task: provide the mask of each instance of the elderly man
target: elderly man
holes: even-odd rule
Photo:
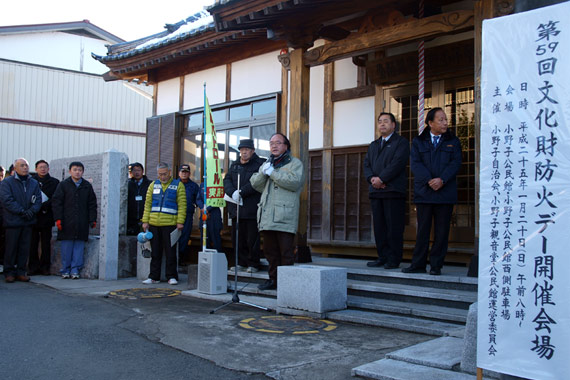
[[[250,182],[250,178],[258,171],[260,167],[265,161],[256,154],[253,139],[244,139],[240,141],[238,148],[240,153],[240,157],[232,163],[224,179],[224,189],[226,194],[231,197],[238,203],[241,199],[244,203],[240,206],[239,215],[239,236],[236,236],[237,216],[237,208],[235,204],[231,203],[227,204],[229,216],[232,218],[232,239],[234,246],[238,245],[238,270],[253,273],[259,271],[260,259],[260,242],[256,219],[257,211],[257,204],[259,203],[261,194],[253,188]],[[238,175],[239,177],[239,190],[238,187]],[[236,268],[229,268],[233,270]]]
[[[3,206],[3,217],[6,238],[5,247],[4,267],[5,281],[10,284],[17,280],[26,282],[30,279],[26,274],[27,261],[29,256],[32,227],[36,222],[36,215],[41,207],[42,201],[40,188],[38,182],[29,176],[29,162],[23,158],[18,158],[14,164],[15,174],[3,180],[0,189],[0,200]]]
[[[299,216],[300,194],[304,182],[304,173],[302,161],[290,155],[290,142],[284,134],[276,133],[270,139],[270,147],[271,155],[268,161],[261,166],[258,172],[253,175],[250,180],[252,187],[262,194],[257,214],[258,228],[262,232],[264,253],[269,263],[269,280],[259,286],[260,290],[277,289],[277,266],[294,264],[294,241],[297,230]]]
[[[378,259],[366,264],[370,267],[384,266],[385,269],[394,269],[399,267],[403,253],[403,237],[405,222],[405,206],[407,190],[407,180],[406,165],[409,159],[409,142],[395,132],[396,128],[396,121],[394,115],[390,113],[381,113],[378,118],[377,126],[380,137],[370,144],[364,162],[364,173],[369,185],[369,196],[371,204],[374,227],[374,232]]]
[[[37,216],[37,224],[33,227],[32,236],[31,248],[28,266],[30,276],[38,274],[45,275],[50,275],[51,257],[51,249],[52,229],[54,225],[54,218],[52,208],[52,198],[59,183],[59,180],[49,175],[49,163],[44,160],[40,160],[35,163],[36,174],[32,176],[39,183],[42,194],[42,206]],[[37,249],[41,243],[41,256]]]
[[[136,162],[129,165],[129,172],[130,178],[128,182],[128,198],[127,221],[127,235],[137,235],[141,230],[141,220],[143,215],[147,191],[151,181],[144,174],[144,168],[142,164]]]
[[[165,163],[159,163],[157,167],[157,174],[158,178],[149,188],[146,197],[144,212],[142,220],[142,227],[144,231],[150,230],[153,235],[151,242],[152,253],[149,278],[143,281],[143,284],[152,284],[160,282],[163,251],[166,258],[165,273],[170,285],[178,285],[178,271],[176,245],[171,245],[170,235],[176,229],[183,230],[186,214],[186,193],[185,188],[180,181],[172,178],[170,166]]]

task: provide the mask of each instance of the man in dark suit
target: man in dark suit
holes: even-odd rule
[[[409,159],[410,150],[408,141],[396,133],[396,121],[394,115],[390,113],[381,113],[378,118],[377,126],[380,137],[370,144],[364,162],[364,173],[369,185],[369,196],[371,204],[374,226],[374,230],[378,259],[366,264],[370,267],[384,266],[385,269],[394,269],[399,267],[403,253],[403,236],[405,221],[405,207],[407,188],[407,179],[406,166]]]
[[[449,232],[453,206],[457,201],[457,187],[456,176],[461,166],[462,158],[461,145],[459,140],[448,128],[447,117],[443,109],[437,107],[431,109],[426,116],[426,126],[423,132],[413,140],[411,155],[411,168],[414,175],[414,203],[416,204],[418,225],[416,241],[411,266],[402,270],[405,273],[425,273],[429,249],[429,242],[432,219],[434,224],[434,239],[430,255],[430,275],[440,275],[447,249]]]

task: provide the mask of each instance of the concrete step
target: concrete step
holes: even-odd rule
[[[387,354],[386,358],[425,366],[435,368],[446,370],[458,369],[461,362],[463,347],[463,339],[454,337],[447,336],[435,339],[418,344],[399,350]]]
[[[466,323],[468,310],[459,309],[441,306],[391,300],[348,295],[347,301],[349,308],[360,309],[371,311],[376,311],[394,314],[432,319],[464,324]]]
[[[352,375],[370,379],[389,380],[475,380],[477,376],[453,371],[429,367],[391,359],[383,359],[381,360],[366,364],[352,369]]]
[[[383,313],[348,309],[346,310],[336,311],[327,313],[326,318],[333,320],[342,321],[396,329],[437,336],[448,336],[463,337],[464,331],[464,326],[446,322],[436,321],[404,316],[392,315]]]
[[[347,287],[349,295],[364,296],[374,298],[381,298],[415,303],[430,304],[467,310],[470,304],[477,301],[477,292],[451,289],[444,289],[402,284],[392,284],[376,283],[365,281],[348,280]]]

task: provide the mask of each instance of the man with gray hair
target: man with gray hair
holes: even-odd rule
[[[15,174],[3,180],[0,189],[0,200],[3,206],[3,219],[6,239],[5,248],[4,266],[5,282],[10,283],[17,281],[28,282],[29,278],[26,274],[27,261],[29,256],[32,227],[37,222],[36,215],[41,207],[42,201],[41,192],[38,182],[29,176],[29,165],[27,159],[19,158],[14,163]]]
[[[149,277],[143,284],[152,284],[160,282],[162,257],[164,251],[166,262],[165,274],[170,285],[178,285],[178,268],[176,246],[171,246],[170,234],[176,229],[182,231],[186,217],[186,193],[184,185],[179,181],[172,178],[170,166],[162,162],[157,165],[158,179],[149,186],[146,196],[145,205],[142,221],[142,227],[145,232],[150,231],[153,235],[151,242],[152,253]]]

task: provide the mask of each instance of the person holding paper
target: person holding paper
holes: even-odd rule
[[[295,236],[298,227],[300,200],[300,193],[304,183],[304,170],[302,162],[291,155],[291,145],[286,136],[280,133],[275,133],[270,139],[270,148],[271,154],[270,159],[261,166],[258,172],[253,175],[250,180],[252,187],[262,193],[257,214],[258,229],[262,232],[264,252],[269,264],[269,279],[258,287],[261,290],[277,289],[277,266],[294,265],[294,246]]]
[[[152,183],[147,192],[142,220],[142,227],[144,231],[150,230],[153,235],[151,242],[152,251],[149,278],[143,281],[143,284],[152,284],[160,282],[162,258],[163,252],[166,258],[166,264],[165,273],[170,285],[178,285],[178,268],[176,246],[171,244],[171,233],[176,229],[182,231],[186,217],[186,191],[184,185],[179,181],[172,178],[170,165],[161,161],[157,167],[158,179]]]
[[[31,176],[38,181],[42,195],[42,205],[37,217],[37,223],[33,226],[31,242],[31,248],[28,265],[28,275],[50,275],[51,257],[51,247],[52,229],[54,225],[54,220],[52,208],[52,197],[59,183],[59,180],[49,175],[49,163],[44,160],[40,160],[35,163],[36,174]],[[41,255],[38,249],[41,241]]]
[[[260,242],[256,219],[257,211],[257,205],[260,201],[261,193],[254,189],[250,182],[251,176],[259,170],[259,168],[266,160],[258,156],[255,152],[254,140],[250,139],[242,139],[237,147],[241,155],[237,160],[233,161],[227,173],[224,178],[224,191],[235,203],[227,202],[228,213],[232,220],[232,241],[235,249],[236,243],[238,243],[238,270],[253,273],[259,271],[260,261]],[[236,236],[237,216],[237,209],[236,204],[241,201],[239,215],[239,236]],[[238,174],[239,176],[239,190],[238,187]],[[236,268],[230,268],[231,271]]]

